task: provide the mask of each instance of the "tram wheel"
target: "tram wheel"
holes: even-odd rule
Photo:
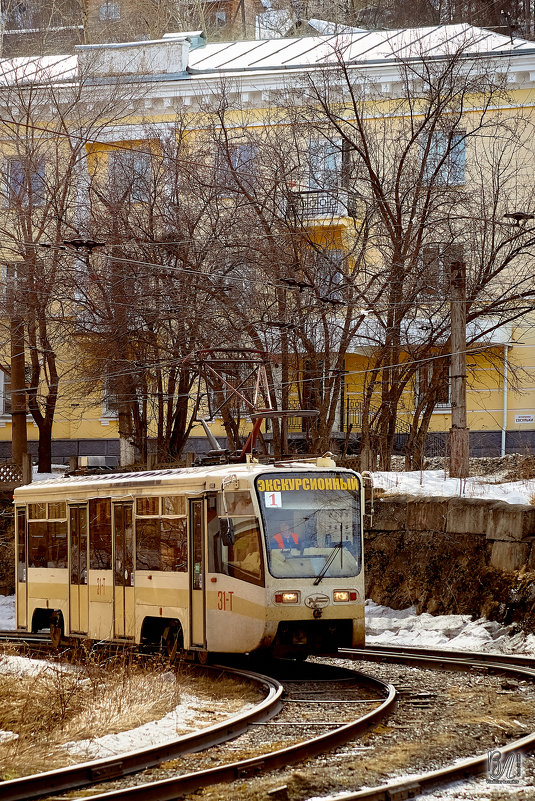
[[[176,621],[169,624],[164,630],[162,637],[162,644],[164,653],[171,664],[176,660],[178,653],[182,646],[182,639],[179,625]]]
[[[199,665],[205,666],[210,663],[211,655],[206,651],[195,651],[195,659]]]
[[[58,611],[52,614],[50,620],[50,638],[52,643],[52,647],[56,649],[60,648],[64,633],[64,625],[62,612]]]

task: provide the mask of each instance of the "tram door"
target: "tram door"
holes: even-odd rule
[[[189,530],[190,578],[190,641],[192,646],[205,647],[205,575],[204,552],[204,499],[196,499],[189,502],[189,516],[190,526]]]
[[[18,550],[17,561],[17,583],[16,606],[16,618],[17,628],[26,628],[27,624],[27,581],[28,571],[27,548],[26,523],[26,511],[24,507],[17,507],[16,511],[17,533]]]
[[[134,577],[134,559],[133,506],[132,502],[115,502],[113,506],[113,533],[114,555],[114,633],[115,637],[134,637],[135,632]]]
[[[69,542],[70,564],[69,609],[70,631],[77,633],[87,633],[88,629],[88,570],[87,551],[88,547],[87,506],[69,506]]]

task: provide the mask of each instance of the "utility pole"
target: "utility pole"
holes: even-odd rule
[[[24,456],[27,452],[26,401],[25,366],[25,334],[24,321],[21,315],[18,306],[16,287],[18,279],[16,272],[16,264],[8,265],[7,275],[8,281],[8,290],[11,294],[9,311],[10,319],[11,396],[12,436],[12,461],[21,467],[23,466]]]
[[[466,478],[469,472],[469,430],[467,426],[466,397],[466,266],[463,260],[453,260],[450,267],[450,307],[451,329],[451,389],[452,423],[450,431],[450,459],[449,472],[451,477]]]

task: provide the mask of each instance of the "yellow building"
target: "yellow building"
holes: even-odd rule
[[[364,419],[371,437],[399,450],[421,429],[430,452],[442,453],[450,426],[451,263],[466,264],[467,421],[474,455],[530,450],[535,441],[534,340],[530,319],[534,295],[530,246],[533,238],[532,139],[535,62],[530,43],[463,25],[403,31],[353,32],[288,40],[204,43],[201,36],[170,35],[158,41],[80,47],[74,60],[50,59],[45,66],[30,66],[16,89],[38,82],[44,99],[31,125],[63,141],[84,142],[67,182],[72,194],[60,228],[54,229],[52,213],[35,229],[50,181],[49,167],[15,157],[13,125],[3,125],[2,146],[11,164],[4,193],[9,207],[15,192],[19,218],[28,207],[28,193],[35,192],[31,242],[14,237],[23,256],[4,253],[5,264],[28,263],[39,247],[49,247],[42,269],[49,269],[57,252],[86,277],[71,295],[55,333],[60,380],[52,433],[53,460],[89,454],[114,463],[120,452],[117,394],[128,397],[127,377],[136,373],[134,415],[140,416],[151,451],[161,421],[154,410],[167,391],[196,403],[197,382],[165,389],[153,365],[186,364],[187,342],[168,339],[156,362],[145,333],[165,319],[186,319],[184,309],[197,308],[196,327],[214,318],[213,347],[260,347],[275,357],[268,370],[273,406],[320,409],[318,422],[289,420],[290,444],[324,450],[331,437],[346,451],[359,450]],[[9,456],[11,435],[9,361],[5,352],[0,436],[3,456]],[[118,285],[121,304],[104,314],[103,264]],[[79,95],[65,112],[63,131],[52,127],[56,102],[64,105],[68,87],[80,86]],[[165,283],[171,269],[188,275],[171,299]],[[207,450],[202,428],[195,425],[186,450]],[[137,304],[153,293],[153,324],[144,304],[136,331]],[[95,356],[94,344],[101,325],[108,354]],[[35,368],[50,382],[40,341]],[[80,322],[97,296],[102,300],[85,328]],[[122,419],[123,440],[132,439],[136,424]],[[13,89],[9,63],[3,62],[7,96]],[[158,265],[160,276],[147,278],[141,270]],[[28,438],[35,442],[38,429],[29,421]],[[212,430],[220,437],[229,432],[216,422]],[[153,258],[149,245],[167,255]],[[196,416],[207,413],[204,397]],[[207,313],[198,310],[201,291]],[[159,417],[170,409],[161,401]]]

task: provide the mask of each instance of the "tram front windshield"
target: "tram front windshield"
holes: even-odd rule
[[[264,474],[256,479],[256,488],[262,513],[270,574],[278,578],[313,578],[318,585],[323,578],[359,575],[361,568],[361,537],[360,482],[356,474],[318,472],[311,473]]]

